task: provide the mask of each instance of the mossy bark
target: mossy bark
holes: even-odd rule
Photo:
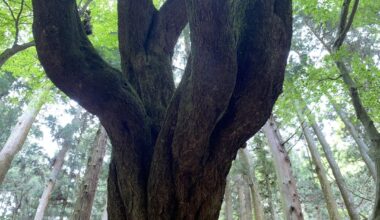
[[[34,16],[34,33],[38,55],[49,77],[59,88],[89,111],[97,115],[105,128],[113,145],[108,183],[108,219],[217,219],[224,194],[227,174],[238,149],[255,133],[259,130],[269,116],[275,101],[281,92],[285,66],[290,46],[292,27],[291,1],[276,0],[272,1],[184,0],[167,0],[158,12],[149,0],[118,0],[119,42],[122,65],[122,72],[112,68],[102,60],[88,40],[80,23],[74,0],[33,0]],[[176,41],[186,22],[190,24],[191,52],[182,82],[175,90],[171,68],[171,58]],[[62,13],[54,12],[58,7]]]

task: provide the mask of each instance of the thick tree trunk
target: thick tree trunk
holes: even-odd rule
[[[41,91],[39,91],[36,95],[29,103],[26,109],[20,117],[19,117],[17,122],[0,153],[0,185],[1,185],[11,165],[12,161],[14,157],[21,149],[25,141],[33,123],[41,108],[44,103],[45,103],[50,91],[51,87],[52,86],[48,86]]]
[[[91,216],[91,212],[98,182],[101,169],[103,163],[103,159],[106,151],[107,139],[107,134],[104,128],[100,127],[97,132],[94,142],[90,149],[90,153],[88,161],[86,170],[81,184],[77,199],[74,206],[74,212],[72,216],[72,220],[89,220]]]
[[[345,181],[338,165],[331,150],[331,148],[324,136],[321,130],[315,120],[313,115],[309,115],[309,119],[311,126],[319,141],[325,154],[327,160],[329,164],[338,187],[341,193],[342,197],[350,218],[352,220],[358,220],[360,219],[359,214],[355,206],[353,198],[349,191],[348,191],[346,182]],[[308,110],[310,114],[312,114],[310,110]]]
[[[346,128],[357,144],[361,155],[370,172],[370,173],[374,180],[376,180],[376,169],[374,163],[368,154],[369,149],[367,145],[360,136],[358,132],[355,127],[350,120],[338,105],[328,93],[327,95],[331,103],[338,115],[345,125]]]
[[[268,140],[269,146],[271,151],[276,172],[278,186],[280,189],[281,200],[283,208],[284,219],[288,220],[303,219],[302,209],[299,197],[297,190],[296,183],[295,179],[292,173],[291,164],[289,156],[283,144],[283,142],[278,130],[273,116],[272,115],[263,128],[264,133]]]
[[[264,209],[262,203],[262,199],[260,195],[257,187],[257,183],[254,172],[253,172],[251,163],[250,162],[247,153],[245,149],[240,149],[238,152],[240,161],[243,167],[242,176],[243,174],[245,178],[248,185],[250,189],[252,204],[254,211],[255,220],[264,220]]]
[[[64,160],[66,153],[69,149],[70,144],[64,143],[63,144],[61,149],[58,153],[55,158],[55,160],[52,171],[46,186],[41,197],[39,201],[39,204],[35,215],[34,220],[43,220],[44,214],[47,208],[49,200],[50,197],[54,187],[57,180],[57,178],[62,168],[64,161]]]
[[[119,47],[123,72],[112,68],[101,59],[87,38],[81,25],[75,0],[33,0],[34,18],[33,28],[38,56],[48,75],[59,88],[89,111],[97,115],[108,134],[113,145],[108,183],[108,214],[110,219],[217,219],[224,194],[227,174],[238,149],[265,123],[282,88],[283,76],[291,39],[291,0],[256,1],[200,0],[167,0],[158,12],[150,0],[118,0]],[[191,34],[191,53],[182,81],[175,90],[171,67],[171,58],[177,38],[188,21]],[[58,7],[62,13],[56,13]]]
[[[338,212],[338,207],[329,181],[327,177],[326,171],[323,166],[320,155],[317,148],[316,144],[309,129],[308,124],[304,119],[304,117],[299,107],[299,103],[295,103],[297,110],[297,115],[302,127],[303,133],[307,143],[311,156],[313,162],[315,166],[315,170],[320,183],[325,200],[330,219],[333,220],[337,220],[341,219]]]
[[[233,220],[233,212],[232,199],[231,184],[229,179],[227,177],[226,187],[224,196],[225,208],[225,212],[226,220]]]

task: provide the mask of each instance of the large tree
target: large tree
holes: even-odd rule
[[[108,182],[108,213],[110,219],[217,219],[223,196],[227,174],[238,149],[244,146],[246,140],[259,130],[269,117],[274,103],[282,89],[283,76],[291,41],[292,25],[291,0],[167,0],[158,11],[150,0],[118,0],[118,31],[121,60],[121,71],[113,68],[100,57],[88,39],[79,18],[75,0],[33,0],[34,18],[33,30],[39,58],[48,76],[57,87],[89,111],[97,115],[108,134],[113,145]],[[183,78],[179,86],[175,89],[171,64],[174,47],[181,32],[188,22],[190,29],[191,51]]]

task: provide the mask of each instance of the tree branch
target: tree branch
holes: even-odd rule
[[[173,50],[178,38],[180,35],[187,22],[187,14],[186,9],[185,0],[167,0],[161,8],[156,17],[153,25],[152,32],[152,40],[150,44],[149,44],[152,51],[168,54],[171,56],[173,55]]]
[[[5,50],[0,54],[0,69],[4,63],[11,57],[17,53],[29,48],[30,47],[35,46],[35,42],[33,41],[29,42],[24,44],[18,45],[17,44],[12,46],[12,47]]]
[[[128,74],[128,68],[129,64],[134,57],[138,57],[138,59],[143,59],[138,62],[143,62],[145,54],[146,48],[146,42],[149,32],[153,14],[157,12],[151,0],[118,0],[118,25],[119,47],[121,58],[122,70],[124,74]]]
[[[337,37],[333,45],[333,48],[336,52],[340,48],[352,24],[358,7],[359,1],[360,0],[355,0],[350,14],[347,21],[346,20],[347,14],[346,10],[348,10],[350,3],[343,5],[342,12],[343,10],[342,14],[341,19],[344,19],[344,21],[342,20],[340,21],[340,25],[338,30]],[[344,28],[341,27],[345,24]],[[348,0],[344,0],[346,1]]]

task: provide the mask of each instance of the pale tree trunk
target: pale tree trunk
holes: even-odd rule
[[[244,180],[242,176],[239,175],[236,179],[236,183],[238,191],[239,207],[239,212],[240,220],[248,220],[252,219],[252,212],[249,212],[248,206],[249,208],[249,203],[250,197],[248,193],[247,195],[247,187]]]
[[[267,177],[265,181],[266,185],[266,188],[268,192],[268,203],[269,207],[270,215],[271,218],[269,219],[275,219],[277,218],[276,215],[274,207],[274,205],[272,193],[272,188],[269,180],[268,179]],[[267,176],[268,178],[268,175]]]
[[[91,212],[98,182],[101,169],[102,168],[103,160],[106,151],[107,139],[107,134],[104,128],[100,127],[97,132],[95,139],[90,149],[90,153],[88,161],[86,170],[81,184],[79,190],[78,196],[74,206],[74,212],[72,218],[74,220],[88,220],[91,216]]]
[[[262,203],[262,199],[259,193],[257,186],[257,182],[255,176],[255,175],[252,169],[252,165],[249,160],[247,153],[245,149],[241,149],[238,151],[239,157],[239,158],[243,167],[243,174],[250,189],[252,204],[254,211],[255,220],[264,220],[265,218],[264,213],[264,209]]]
[[[1,185],[11,165],[12,161],[14,157],[21,149],[25,141],[33,123],[41,108],[44,103],[45,103],[50,91],[51,87],[52,86],[48,86],[41,91],[39,91],[35,98],[32,98],[23,114],[19,117],[17,122],[0,153],[0,185]]]
[[[102,215],[101,220],[108,220],[107,209],[106,207],[103,211]]]
[[[233,213],[232,198],[231,185],[230,180],[231,179],[227,178],[226,187],[224,196],[225,208],[225,214],[226,220],[233,220]]]
[[[334,56],[335,63],[339,71],[344,83],[348,88],[349,94],[357,117],[362,124],[364,128],[366,136],[371,140],[371,147],[370,152],[373,156],[376,170],[376,192],[375,203],[372,215],[372,219],[376,220],[380,220],[380,178],[377,178],[380,174],[380,133],[375,126],[374,123],[367,110],[364,106],[360,97],[357,84],[350,75],[350,63],[348,63],[340,56]],[[352,1],[344,0],[337,30],[336,38],[332,47],[329,47],[322,38],[318,38],[332,56],[339,51],[350,29],[357,11],[359,3],[359,0]]]
[[[338,212],[338,208],[329,180],[328,180],[326,171],[323,166],[320,155],[317,148],[316,144],[309,129],[308,124],[304,119],[304,117],[297,103],[295,103],[297,110],[297,115],[302,127],[303,133],[307,143],[307,145],[311,154],[312,160],[315,166],[315,170],[321,186],[324,197],[326,202],[326,206],[331,220],[337,220],[341,219]]]
[[[107,201],[106,199],[106,204],[105,205],[102,213],[101,220],[108,220],[107,207]]]
[[[280,190],[281,199],[283,210],[284,215],[284,219],[289,220],[303,219],[302,209],[299,197],[297,190],[296,183],[295,179],[292,173],[291,162],[288,154],[283,144],[283,142],[274,119],[272,115],[263,128],[264,133],[268,140],[270,150],[272,154],[273,159],[276,172],[278,186]]]
[[[310,124],[320,143],[325,154],[327,160],[329,164],[338,187],[341,193],[346,208],[351,220],[359,220],[360,218],[357,210],[353,201],[354,201],[352,196],[348,190],[347,189],[347,185],[344,179],[337,162],[336,161],[330,145],[328,143],[323,133],[322,132],[310,110],[309,110],[306,105],[306,109],[308,110],[308,118],[310,122]]]
[[[52,171],[46,186],[41,197],[39,201],[39,204],[35,215],[34,220],[42,220],[44,216],[44,214],[47,208],[49,200],[50,197],[54,187],[57,180],[57,178],[62,168],[64,161],[65,156],[68,150],[70,145],[69,144],[64,142],[61,149],[56,156],[55,159]]]
[[[343,122],[344,123],[346,128],[358,146],[359,150],[359,151],[366,165],[370,172],[370,175],[374,178],[372,179],[376,180],[376,170],[375,165],[373,161],[368,154],[369,149],[367,145],[360,136],[357,130],[351,121],[343,111],[338,105],[330,94],[326,94],[330,101],[330,102],[337,113],[339,117]]]

